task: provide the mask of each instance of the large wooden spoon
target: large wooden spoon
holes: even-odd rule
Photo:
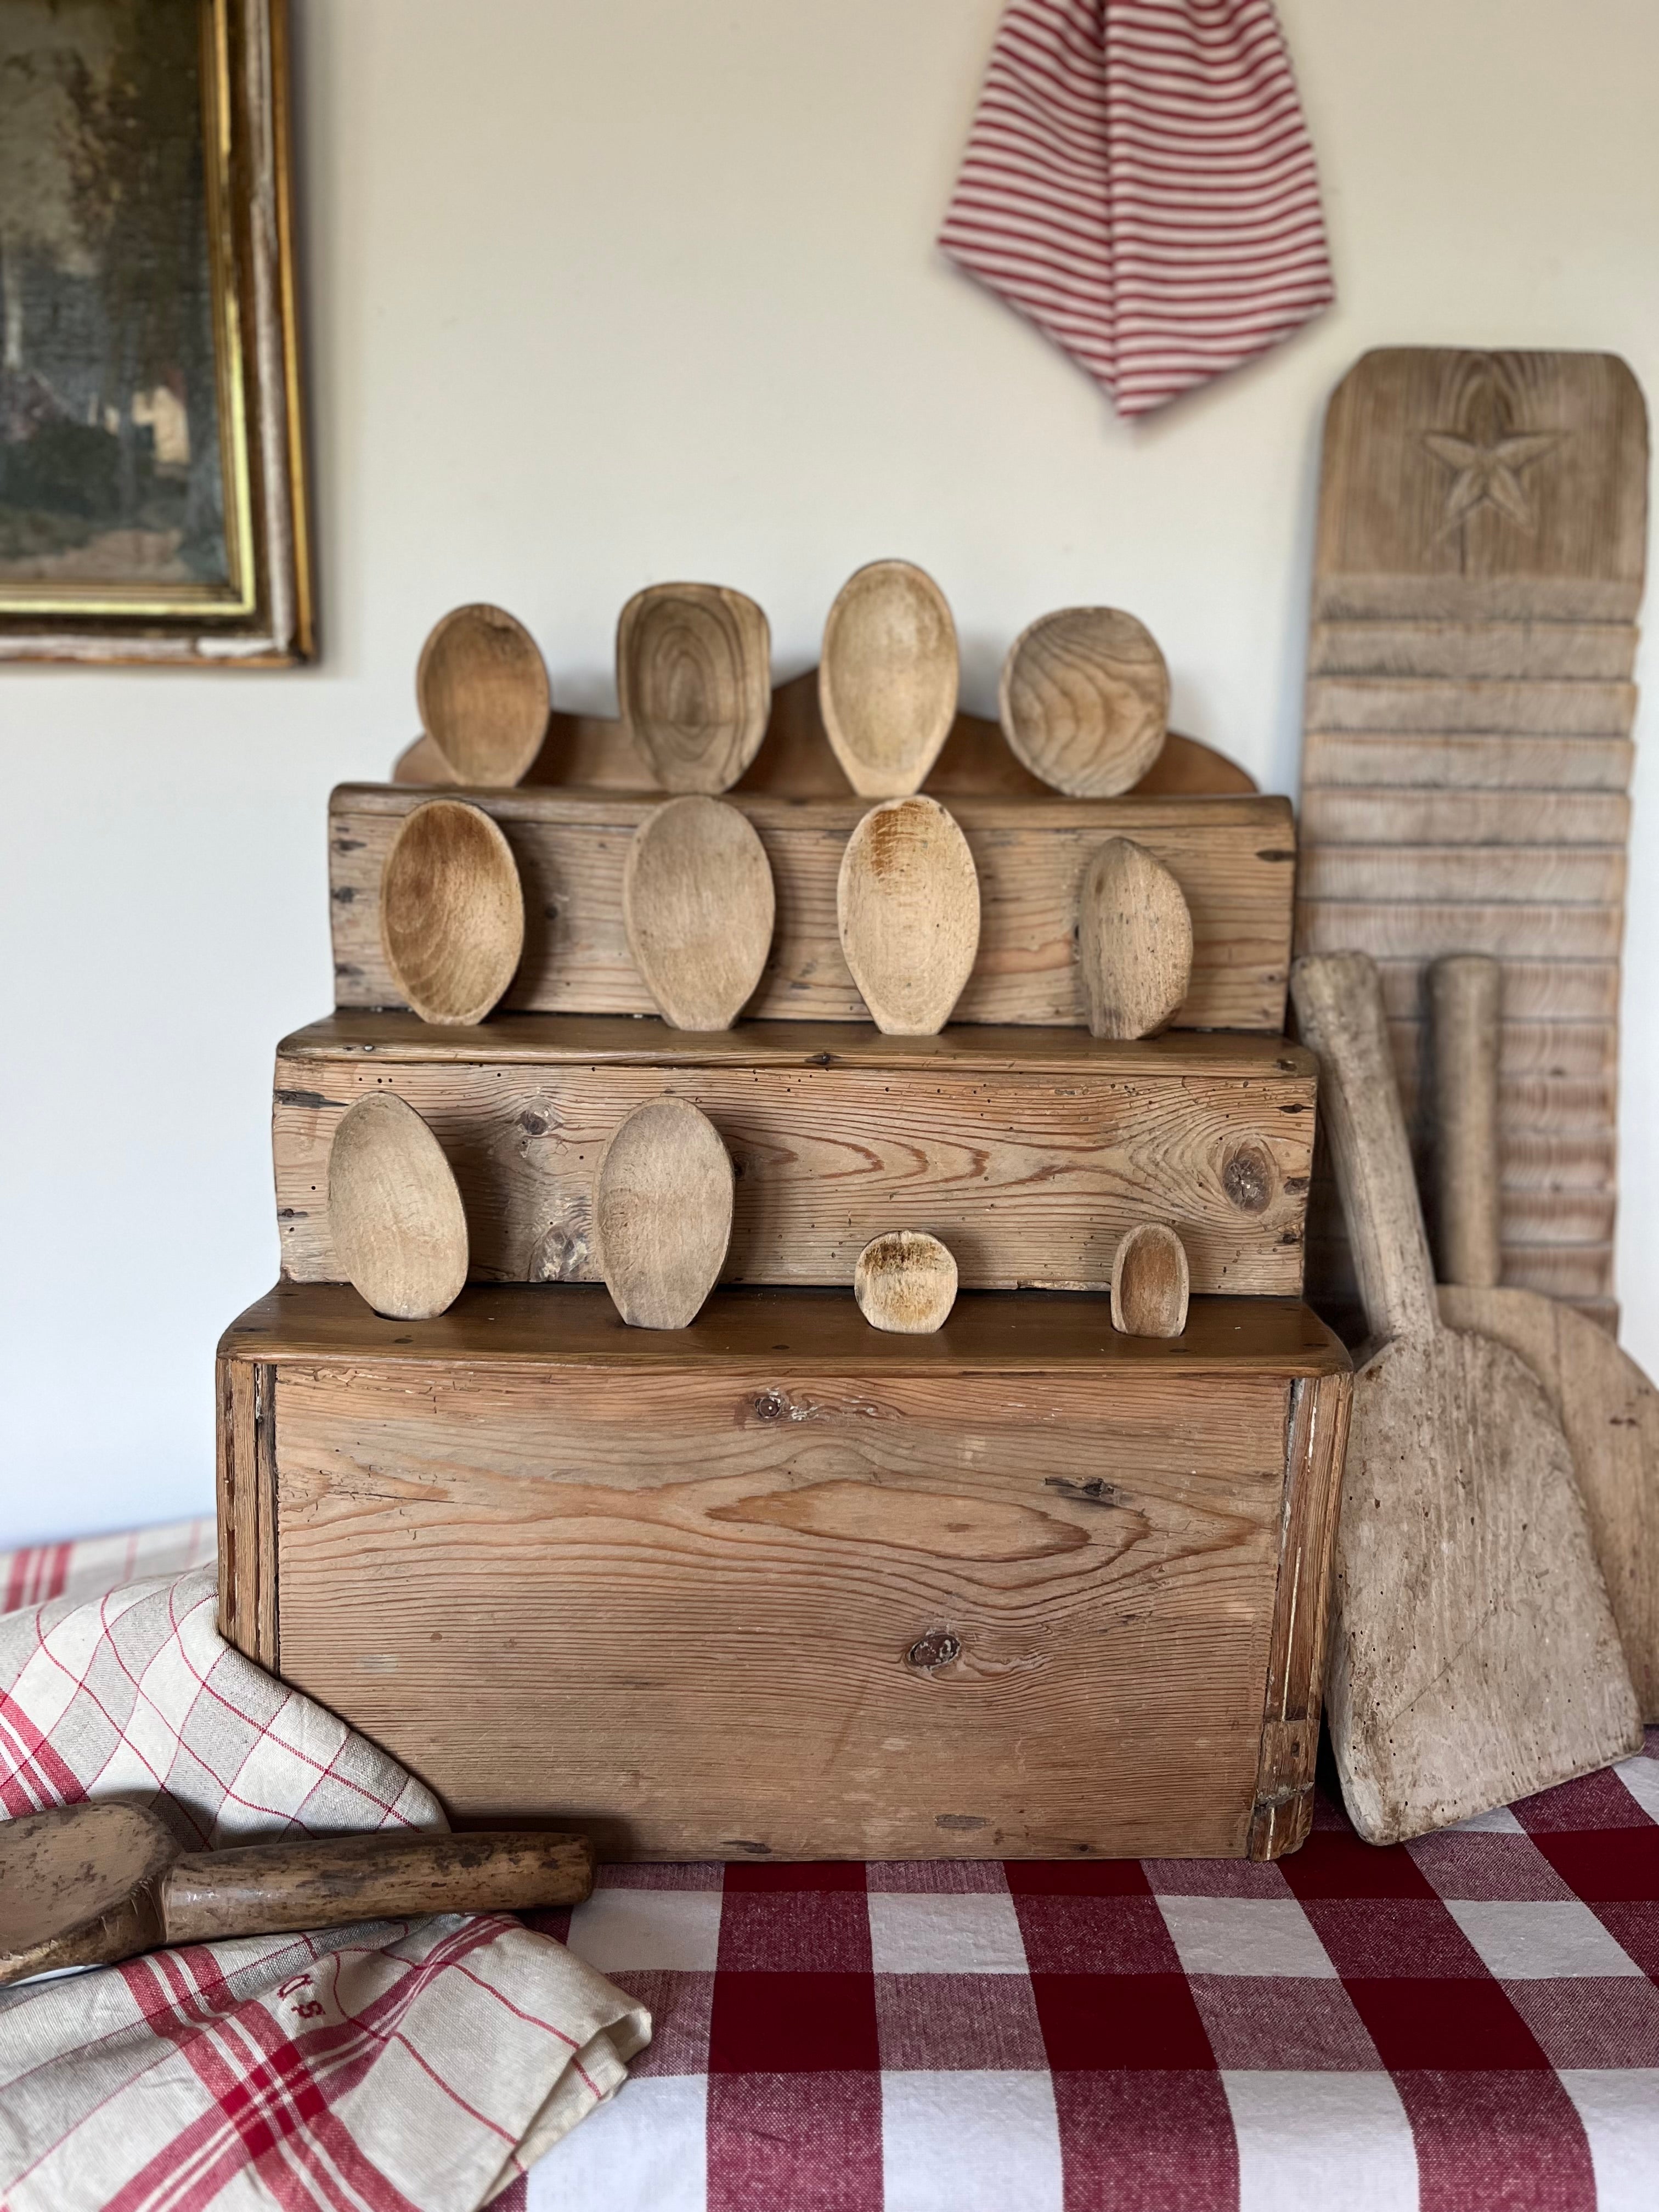
[[[632,1326],[674,1330],[691,1324],[718,1279],[730,1242],[734,1177],[730,1157],[714,1126],[690,1102],[667,1093],[634,1109],[619,1126],[607,1146],[595,1188],[594,1214],[603,1276],[623,1322]]]
[[[776,907],[774,882],[763,844],[750,821],[736,806],[710,797],[693,793],[671,799],[641,821],[629,844],[623,880],[623,923],[635,966],[666,1022],[681,1030],[718,1031],[728,1029],[760,981],[771,943]]]
[[[474,787],[507,787],[517,784],[536,757],[545,736],[550,713],[550,693],[545,666],[533,638],[512,616],[493,605],[476,604],[459,607],[441,618],[428,636],[419,659],[416,677],[417,703],[423,728],[436,745],[455,781]]]
[[[943,1029],[972,970],[979,944],[980,901],[977,872],[965,837],[953,817],[935,800],[921,795],[891,800],[870,811],[857,826],[843,853],[837,884],[838,924],[844,957],[873,1020],[884,1034],[930,1036]]]
[[[1193,954],[1193,927],[1185,896],[1170,870],[1131,839],[1115,838],[1100,846],[1085,867],[1079,896],[1079,951],[1091,1033],[1096,1036],[1122,1040],[1146,1037],[1166,1027],[1177,1013],[1189,989]]]
[[[741,592],[710,584],[679,583],[648,586],[628,602],[619,619],[617,639],[617,683],[622,718],[647,755],[659,783],[669,792],[718,794],[735,783],[752,761],[765,735],[771,702],[769,629],[763,610]]]
[[[957,641],[950,607],[936,583],[921,568],[901,560],[883,560],[860,568],[842,588],[831,607],[823,631],[818,679],[822,718],[832,747],[855,793],[871,798],[901,797],[918,791],[953,726],[960,678]]]
[[[445,1311],[459,1294],[469,1273],[469,1238],[465,1216],[453,1174],[436,1139],[420,1114],[393,1091],[374,1091],[353,1104],[337,1126],[329,1155],[328,1200],[331,1237],[342,1272],[377,1313],[399,1319],[429,1319]]]
[[[457,800],[438,799],[416,808],[404,818],[383,864],[380,893],[380,926],[385,957],[406,1000],[422,1020],[443,1026],[480,1023],[510,985],[522,954],[525,928],[522,888],[513,852],[499,826],[483,811]]]
[[[1165,742],[1170,691],[1167,665],[1154,637],[1133,616],[1109,608],[1073,608],[1044,615],[1021,633],[1005,659],[1000,687],[1000,713],[1004,732],[1013,752],[1033,774],[1063,793],[1079,798],[1110,798],[1127,791],[1149,771]]]
[[[574,1835],[538,1832],[454,1835],[392,1832],[188,1853],[155,1812],[112,1800],[57,1808],[0,1823],[0,1984],[67,1968],[113,1964],[161,1947],[201,1943],[246,1936],[335,1928],[359,1921],[439,1913],[514,1911],[580,1904],[592,1888],[592,1854],[587,1841]]]

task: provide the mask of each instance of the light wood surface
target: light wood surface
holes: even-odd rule
[[[688,794],[666,802],[642,821],[629,844],[623,881],[623,925],[635,964],[664,1018],[678,1029],[714,1032],[729,1028],[759,984],[769,951],[775,917],[775,894],[764,848],[749,820],[737,808],[705,795]]]
[[[895,1334],[927,1334],[937,1331],[948,1317],[957,1294],[958,1272],[954,1257],[943,1242],[927,1233],[906,1230],[885,1233],[865,1246],[855,1262],[853,1287],[860,1310],[872,1328]]]
[[[1009,746],[1026,767],[1046,783],[1075,798],[1109,798],[1127,791],[1152,767],[1165,741],[1169,702],[1169,672],[1156,640],[1135,617],[1109,608],[1086,607],[1056,611],[1028,625],[1008,651],[1000,682],[1000,716]]]
[[[1502,972],[1499,963],[1486,956],[1461,954],[1439,957],[1428,970],[1433,1092],[1437,1267],[1440,1280],[1477,1287],[1494,1287],[1502,1277],[1501,1197],[1498,1176],[1498,1047]]]
[[[1158,1339],[1178,1338],[1185,1329],[1189,1305],[1190,1277],[1187,1256],[1180,1238],[1166,1224],[1144,1223],[1131,1230],[1119,1243],[1114,1259],[1110,1293],[1113,1327],[1122,1334]]]
[[[425,640],[416,668],[416,699],[423,730],[434,744],[451,779],[464,785],[511,787],[520,781],[540,750],[547,732],[552,702],[545,665],[532,636],[514,617],[493,605],[476,604],[456,608],[440,620]]]
[[[980,937],[980,889],[971,848],[951,814],[934,799],[918,796],[889,800],[870,811],[856,826],[842,854],[837,880],[837,923],[843,957],[869,1015],[884,1033],[908,1036],[936,1034],[947,1023],[974,967]]]
[[[919,790],[937,757],[956,716],[959,669],[957,635],[948,603],[934,580],[908,561],[882,560],[860,568],[839,591],[825,623],[818,676],[820,711],[830,746],[854,791],[863,798],[905,797]]]
[[[264,1661],[362,1728],[437,1789],[454,1817],[580,1826],[607,1857],[971,1856],[1277,1853],[1302,1839],[1310,1809],[1328,1537],[1347,1380],[1341,1347],[1292,1300],[1195,1300],[1185,1338],[1169,1343],[1116,1336],[1105,1299],[965,1293],[938,1333],[908,1337],[870,1329],[847,1292],[719,1292],[683,1334],[627,1330],[601,1292],[476,1289],[414,1344],[394,1323],[353,1322],[333,1289],[285,1286],[226,1337],[222,1358],[269,1374],[280,1633]],[[221,1584],[227,1632],[247,1649],[242,1560]]]
[[[468,1277],[469,1234],[459,1192],[441,1147],[419,1112],[391,1091],[375,1091],[360,1098],[337,1119],[327,1158],[327,1211],[331,1241],[340,1270],[377,1313],[404,1319],[430,1319],[451,1304]]]
[[[979,956],[955,1011],[955,1020],[1053,1026],[1086,1020],[1075,939],[1079,884],[1090,854],[1107,837],[1129,836],[1170,869],[1182,888],[1194,925],[1193,984],[1180,1019],[1195,1028],[1283,1030],[1296,839],[1290,801],[1269,797],[1180,796],[1107,801],[963,797],[951,805],[972,851],[981,891]],[[472,796],[502,827],[519,865],[527,910],[525,953],[506,1002],[520,1011],[652,1013],[655,1008],[629,953],[621,907],[627,842],[658,799],[527,788]],[[738,793],[732,797],[762,836],[776,888],[776,923],[771,958],[750,1010],[763,1018],[861,1021],[865,1010],[838,944],[836,896],[839,862],[864,810],[855,799],[796,800]],[[337,789],[331,809],[331,883],[337,1002],[344,1006],[389,1006],[401,997],[380,948],[377,912],[380,863],[402,816],[422,802],[419,790],[390,785]]]
[[[377,1833],[185,1853],[160,1816],[143,1808],[112,1802],[67,1806],[0,1823],[0,1893],[5,1906],[0,1938],[0,1983],[73,1966],[115,1963],[153,1948],[208,1942],[244,1936],[334,1928],[378,1918],[402,1919],[433,1912],[498,1911],[574,1905],[592,1893],[593,1854],[585,1838],[544,1832],[481,1836]]]
[[[617,638],[617,674],[621,716],[650,763],[656,784],[670,793],[721,793],[737,781],[756,754],[765,734],[771,698],[769,629],[762,609],[739,592],[706,584],[664,584],[649,586],[628,601],[619,618]]]
[[[595,1187],[593,1219],[604,1279],[620,1315],[630,1326],[662,1330],[682,1330],[694,1320],[721,1273],[730,1241],[732,1216],[733,1165],[718,1132],[704,1115],[683,1097],[664,1094],[635,1109],[623,1120],[605,1149]]]
[[[733,1280],[850,1284],[858,1251],[895,1226],[929,1231],[950,1243],[966,1285],[1107,1288],[1115,1241],[1139,1219],[1168,1220],[1184,1239],[1196,1289],[1294,1295],[1298,1291],[1315,1114],[1312,1056],[1275,1038],[1172,1031],[1136,1044],[1095,1041],[1085,1031],[952,1025],[933,1038],[886,1038],[868,1024],[748,1023],[714,1036],[676,1032],[653,1018],[501,1016],[475,1032],[430,1030],[407,1014],[338,1014],[283,1042],[276,1060],[273,1127],[278,1221],[286,1274],[309,1281],[339,1278],[320,1194],[332,1129],[354,1099],[392,1090],[414,1105],[436,1133],[460,1182],[477,1275],[509,1280],[595,1280],[592,1182],[602,1149],[624,1114],[670,1086],[710,1116],[739,1168],[728,1273]]]
[[[1178,881],[1161,862],[1129,838],[1109,839],[1097,850],[1085,871],[1079,897],[1079,955],[1091,1035],[1127,1040],[1155,1034],[1176,1018],[1190,988],[1193,956],[1192,920]]]
[[[1442,954],[1480,953],[1503,960],[1510,1018],[1551,1024],[1616,1018],[1635,696],[1631,681],[1645,555],[1647,435],[1642,396],[1626,366],[1608,355],[1392,349],[1364,356],[1332,398],[1324,442],[1305,712],[1297,951],[1363,950],[1390,963],[1396,1012],[1422,1014],[1423,969]],[[1547,1193],[1535,1191],[1523,1233],[1507,1221],[1510,1159],[1549,1134],[1526,1100],[1505,1091],[1498,1100],[1504,1279],[1605,1303],[1612,1292],[1612,1235],[1580,1242],[1575,1261],[1539,1259],[1529,1239],[1566,1242],[1583,1206],[1577,1170],[1552,1229]],[[1599,1198],[1612,1218],[1615,1112],[1609,1098]],[[1340,1239],[1312,1279],[1318,1296],[1340,1295],[1344,1272]],[[1419,1152],[1427,1152],[1431,1128],[1414,1124]]]
[[[1510,1349],[1485,1337],[1443,1328],[1374,969],[1363,953],[1298,960],[1291,984],[1301,1033],[1321,1058],[1321,1117],[1330,1143],[1368,1323],[1378,1345],[1357,1376],[1340,1522],[1328,1698],[1332,1738],[1348,1812],[1366,1840],[1386,1844],[1435,1830],[1610,1762],[1640,1747],[1642,1729],[1564,1433],[1532,1371]]]
[[[380,874],[377,903],[381,951],[399,995],[428,1023],[470,1025],[482,1021],[507,990],[523,953],[526,908],[517,867],[507,838],[487,812],[462,802],[435,799],[405,816],[386,849]]]

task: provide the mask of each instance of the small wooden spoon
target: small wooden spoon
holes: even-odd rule
[[[151,1949],[254,1935],[335,1928],[363,1920],[441,1913],[526,1910],[581,1903],[592,1889],[592,1853],[586,1838],[550,1832],[438,1835],[396,1831],[187,1853],[157,1814],[125,1802],[112,1801],[60,1808],[0,1823],[0,1984],[68,1968],[117,1963]]]
[[[669,792],[718,794],[736,782],[753,759],[765,734],[771,703],[769,629],[761,607],[738,592],[708,584],[682,583],[647,586],[627,603],[619,619],[617,637],[617,683],[622,718],[647,755],[659,783]]]
[[[919,790],[952,726],[960,679],[957,641],[950,607],[936,583],[921,569],[904,561],[883,560],[858,569],[837,594],[824,626],[818,680],[821,712],[831,745],[855,793],[871,798],[902,797]]]
[[[1010,747],[1033,775],[1072,797],[1103,798],[1124,793],[1151,769],[1165,741],[1170,691],[1168,670],[1152,634],[1133,616],[1109,608],[1073,608],[1045,615],[1023,630],[1005,659],[1000,687],[1000,718]]]
[[[493,605],[474,604],[456,609],[441,619],[425,641],[416,670],[416,696],[423,729],[434,742],[456,781],[479,787],[509,787],[519,783],[543,744],[550,714],[550,692],[544,663],[532,636],[512,616]]]
[[[1181,1336],[1186,1326],[1189,1296],[1189,1268],[1183,1245],[1176,1232],[1162,1224],[1144,1223],[1130,1230],[1119,1243],[1114,1258],[1110,1291],[1111,1316],[1115,1330],[1132,1336],[1170,1339]]]
[[[973,968],[980,934],[980,902],[977,872],[965,837],[951,814],[930,797],[915,796],[889,801],[865,815],[843,851],[836,889],[839,929],[844,957],[873,1020],[885,1035],[933,1035],[945,1026]]]
[[[623,1320],[630,1326],[670,1330],[686,1328],[696,1317],[716,1283],[726,1258],[732,1227],[733,1176],[731,1159],[714,1125],[690,1102],[667,1093],[634,1109],[617,1127],[607,1147],[595,1188],[594,1217],[605,1279]]]
[[[1147,1036],[1169,1025],[1188,995],[1191,977],[1194,938],[1189,910],[1179,884],[1165,866],[1135,842],[1115,837],[1099,847],[1085,869],[1079,896],[1079,953],[1091,1035],[1123,1041]]]
[[[396,1319],[430,1319],[447,1310],[468,1278],[468,1227],[455,1179],[438,1141],[419,1113],[392,1091],[375,1091],[362,1098],[345,1113],[335,1132],[328,1163],[329,1223],[336,1258],[346,1277],[376,1312]]]
[[[482,1021],[509,987],[522,954],[525,922],[522,888],[512,850],[499,826],[483,811],[455,799],[428,801],[406,816],[383,863],[379,897],[382,948],[395,980],[412,1009],[427,1023],[466,1026]]]
[[[717,799],[695,793],[671,799],[641,821],[629,845],[623,880],[623,923],[635,963],[665,1021],[682,1030],[715,1031],[727,1030],[759,983],[771,945],[775,908],[775,887],[764,847],[750,822],[737,807]]]
[[[881,1236],[865,1246],[855,1262],[854,1291],[860,1310],[872,1327],[890,1333],[921,1334],[937,1332],[949,1316],[957,1293],[958,1271],[953,1255],[943,1243],[927,1233],[902,1231]]]

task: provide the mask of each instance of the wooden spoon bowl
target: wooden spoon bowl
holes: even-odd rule
[[[699,793],[669,799],[641,822],[630,840],[624,865],[622,902],[625,932],[635,963],[665,1021],[678,1029],[713,1033],[729,1028],[761,981],[774,933],[775,899],[771,868],[760,837],[744,814],[727,802]]]
[[[1091,1035],[1119,1040],[1139,1039],[1168,1027],[1188,994],[1193,957],[1193,931],[1189,909],[1177,879],[1161,861],[1133,840],[1115,837],[1097,848],[1084,872],[1079,908],[1079,956]]]
[[[976,868],[965,837],[953,817],[934,799],[918,794],[875,806],[858,824],[843,853],[837,884],[838,923],[844,958],[872,1018],[885,1035],[933,1035],[944,1027],[973,969],[980,930],[980,895]]]
[[[433,1319],[452,1304],[467,1279],[470,1241],[465,1212],[452,1170],[435,1137],[420,1114],[393,1091],[372,1091],[349,1108],[335,1131],[328,1163],[329,1223],[336,1258],[346,1277],[376,1312],[398,1320]]]
[[[434,741],[456,781],[480,787],[510,787],[520,781],[543,744],[550,716],[550,691],[544,663],[532,637],[515,618],[496,606],[477,603],[456,609],[441,619],[426,639],[417,666],[416,696],[423,729]]]
[[[503,832],[488,813],[459,800],[437,799],[417,807],[404,818],[383,864],[380,893],[380,926],[385,957],[407,1002],[423,1021],[440,1025],[468,1025],[482,1021],[510,985],[523,951],[525,927],[523,894],[515,860]]]
[[[937,1333],[948,1317],[957,1297],[959,1273],[953,1255],[941,1241],[925,1232],[902,1231],[879,1236],[862,1249],[854,1266],[854,1293],[860,1311],[871,1326],[888,1333],[918,1334]]]
[[[1119,1243],[1114,1258],[1110,1291],[1113,1328],[1120,1333],[1138,1337],[1175,1339],[1185,1331],[1189,1300],[1189,1267],[1184,1247],[1176,1231],[1163,1224],[1143,1223],[1130,1230]]]
[[[951,609],[938,585],[922,569],[902,560],[883,560],[858,569],[837,594],[824,626],[818,681],[822,718],[832,747],[855,793],[869,798],[903,797],[919,790],[951,730],[956,714],[959,678],[958,645]]]
[[[1010,747],[1029,770],[1053,787],[1074,798],[1108,798],[1127,792],[1149,771],[1165,742],[1170,693],[1167,666],[1155,638],[1133,616],[1107,608],[1073,608],[1045,615],[1023,630],[1005,660],[1000,687],[1000,718]]]
[[[720,586],[681,583],[652,586],[629,600],[619,619],[617,639],[617,682],[622,718],[647,755],[659,783],[669,792],[718,794],[735,783],[752,761],[765,735],[771,702],[769,629],[763,610],[743,594]]]
[[[619,1124],[606,1149],[595,1189],[594,1218],[605,1280],[623,1322],[635,1327],[674,1330],[690,1326],[720,1277],[731,1235],[734,1176],[730,1156],[713,1123],[686,1099],[667,1093],[635,1109]]]

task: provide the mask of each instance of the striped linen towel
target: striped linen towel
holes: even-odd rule
[[[1279,343],[1334,299],[1315,161],[1272,0],[1011,0],[1000,26],[967,150],[939,243],[957,263],[1023,313],[1105,388],[1124,417],[1139,416]]]

